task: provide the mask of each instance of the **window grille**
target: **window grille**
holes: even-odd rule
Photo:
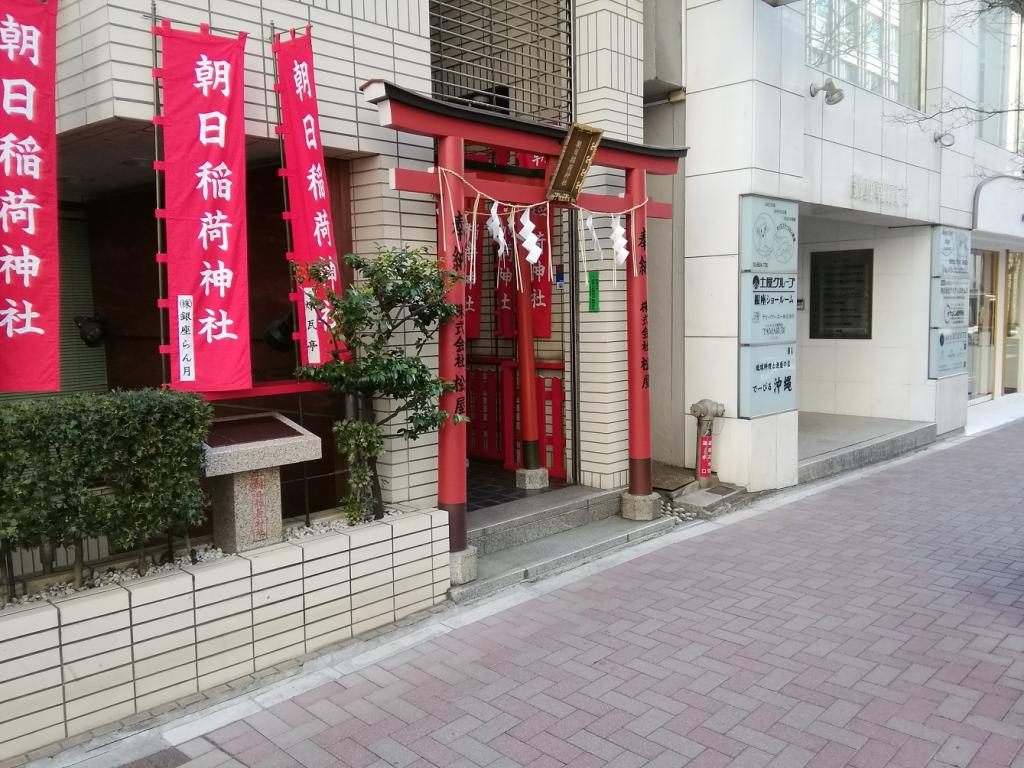
[[[568,125],[572,120],[572,0],[430,0],[430,21],[433,95],[442,100],[489,109],[500,113],[551,124]]]

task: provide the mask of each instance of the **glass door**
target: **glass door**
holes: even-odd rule
[[[1007,264],[1005,306],[1005,328],[1003,358],[1003,394],[1011,394],[1018,391],[1020,371],[1021,313],[1021,290],[1022,268],[1024,268],[1024,252],[1008,252],[1007,257]]]
[[[995,333],[997,277],[999,253],[994,251],[972,251],[971,266],[968,341],[969,401],[991,398],[993,393],[995,358]]]

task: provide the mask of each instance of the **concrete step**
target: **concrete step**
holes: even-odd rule
[[[480,556],[496,553],[617,515],[620,508],[621,489],[608,491],[582,486],[570,486],[468,513],[468,544],[476,547]]]
[[[800,461],[798,468],[798,483],[804,483],[819,479],[888,459],[923,447],[936,441],[936,425],[932,423],[916,423],[906,429],[867,440]]]
[[[530,581],[580,565],[603,553],[662,535],[673,529],[677,521],[672,517],[664,517],[648,522],[629,521],[616,516],[596,520],[588,524],[497,552],[478,557],[478,579],[468,584],[450,587],[449,595],[453,601],[459,603],[471,601],[525,581]]]

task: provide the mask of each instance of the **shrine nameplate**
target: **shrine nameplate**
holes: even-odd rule
[[[573,124],[563,142],[557,164],[549,182],[546,198],[551,201],[565,203],[575,203],[604,132],[600,129],[580,124]]]

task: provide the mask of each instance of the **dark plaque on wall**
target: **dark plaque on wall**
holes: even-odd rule
[[[872,326],[872,294],[873,250],[861,250],[820,252],[811,253],[810,308],[810,338],[827,339],[870,339]]]

